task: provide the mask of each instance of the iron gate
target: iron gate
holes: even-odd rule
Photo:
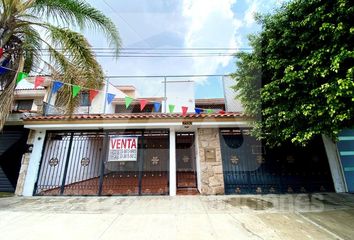
[[[168,130],[125,130],[125,131],[87,132],[48,132],[47,134],[37,181],[34,195],[155,195],[153,194],[163,195],[168,194],[169,162],[169,134]],[[109,138],[118,136],[133,136],[138,138],[138,155],[136,161],[125,161],[111,162],[107,161],[108,146]]]
[[[290,144],[280,147],[272,149],[263,147],[261,143],[251,136],[248,129],[220,129],[220,140],[222,156],[225,190],[226,194],[250,194],[281,193],[316,192],[325,191],[333,191],[333,182],[330,173],[328,162],[321,139],[314,140],[308,147],[304,148],[296,147]]]
[[[182,132],[180,133],[176,133],[176,165],[177,189],[187,189],[192,188],[197,189],[197,177],[195,157],[195,138],[194,133]]]

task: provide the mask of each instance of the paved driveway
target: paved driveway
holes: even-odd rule
[[[0,239],[82,239],[86,240],[93,239],[164,239],[168,240],[179,239],[229,239],[351,239],[354,235],[354,196],[347,194],[324,194],[322,195],[277,195],[255,196],[189,196],[167,197],[38,197],[24,198],[20,197],[0,198]]]

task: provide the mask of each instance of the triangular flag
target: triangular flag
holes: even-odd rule
[[[23,72],[18,72],[16,83],[18,83],[25,78],[29,77],[28,76],[28,74]]]
[[[195,113],[197,114],[201,114],[203,110],[200,108],[195,108]]]
[[[175,106],[175,105],[170,104],[169,107],[169,112],[172,113],[173,113]]]
[[[188,109],[188,107],[184,106],[182,106],[182,115],[185,116],[186,116]]]
[[[132,102],[133,100],[133,98],[126,96],[125,98],[125,102],[126,108],[128,108]]]
[[[89,90],[89,100],[91,104],[93,100],[98,93],[98,91],[96,90]]]
[[[142,111],[144,109],[148,102],[149,101],[145,99],[141,99],[139,100],[140,104],[140,110]]]
[[[211,109],[207,109],[207,113],[209,114],[213,113],[213,110]]]
[[[108,104],[111,104],[114,98],[115,98],[115,94],[107,93],[106,95]]]
[[[155,112],[159,112],[160,106],[161,108],[161,104],[162,103],[156,102],[154,104],[154,110]]]
[[[224,110],[220,110],[219,113],[220,114],[225,114],[225,111]]]
[[[64,84],[64,83],[58,81],[54,81],[52,89],[52,93],[56,93]]]
[[[76,97],[80,91],[81,87],[77,85],[73,85],[72,88],[72,97]]]
[[[3,74],[8,72],[9,70],[7,67],[8,64],[10,60],[9,59],[5,59],[2,63],[0,67],[0,74]]]
[[[0,69],[0,74],[4,74],[8,72],[9,70],[8,69],[1,66]]]
[[[34,88],[36,88],[42,84],[44,82],[45,78],[42,76],[36,76],[34,84]]]
[[[3,56],[4,50],[3,48],[0,48],[0,58]]]

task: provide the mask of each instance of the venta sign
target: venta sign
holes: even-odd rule
[[[138,138],[136,137],[111,137],[109,143],[109,152],[108,161],[136,161],[137,159],[138,142]]]

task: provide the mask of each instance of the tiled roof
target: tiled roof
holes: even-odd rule
[[[86,115],[84,114],[68,116],[70,115],[60,115],[38,116],[33,116],[25,117],[23,121],[30,121],[63,120],[81,120],[85,119],[90,120],[116,120],[139,119],[202,119],[209,118],[207,119],[214,118],[227,118],[242,117],[244,114],[237,112],[233,112],[231,113],[226,113],[222,114],[218,113],[210,114],[187,114],[185,117],[181,114],[176,114],[154,113],[148,113],[116,114],[92,114]]]

